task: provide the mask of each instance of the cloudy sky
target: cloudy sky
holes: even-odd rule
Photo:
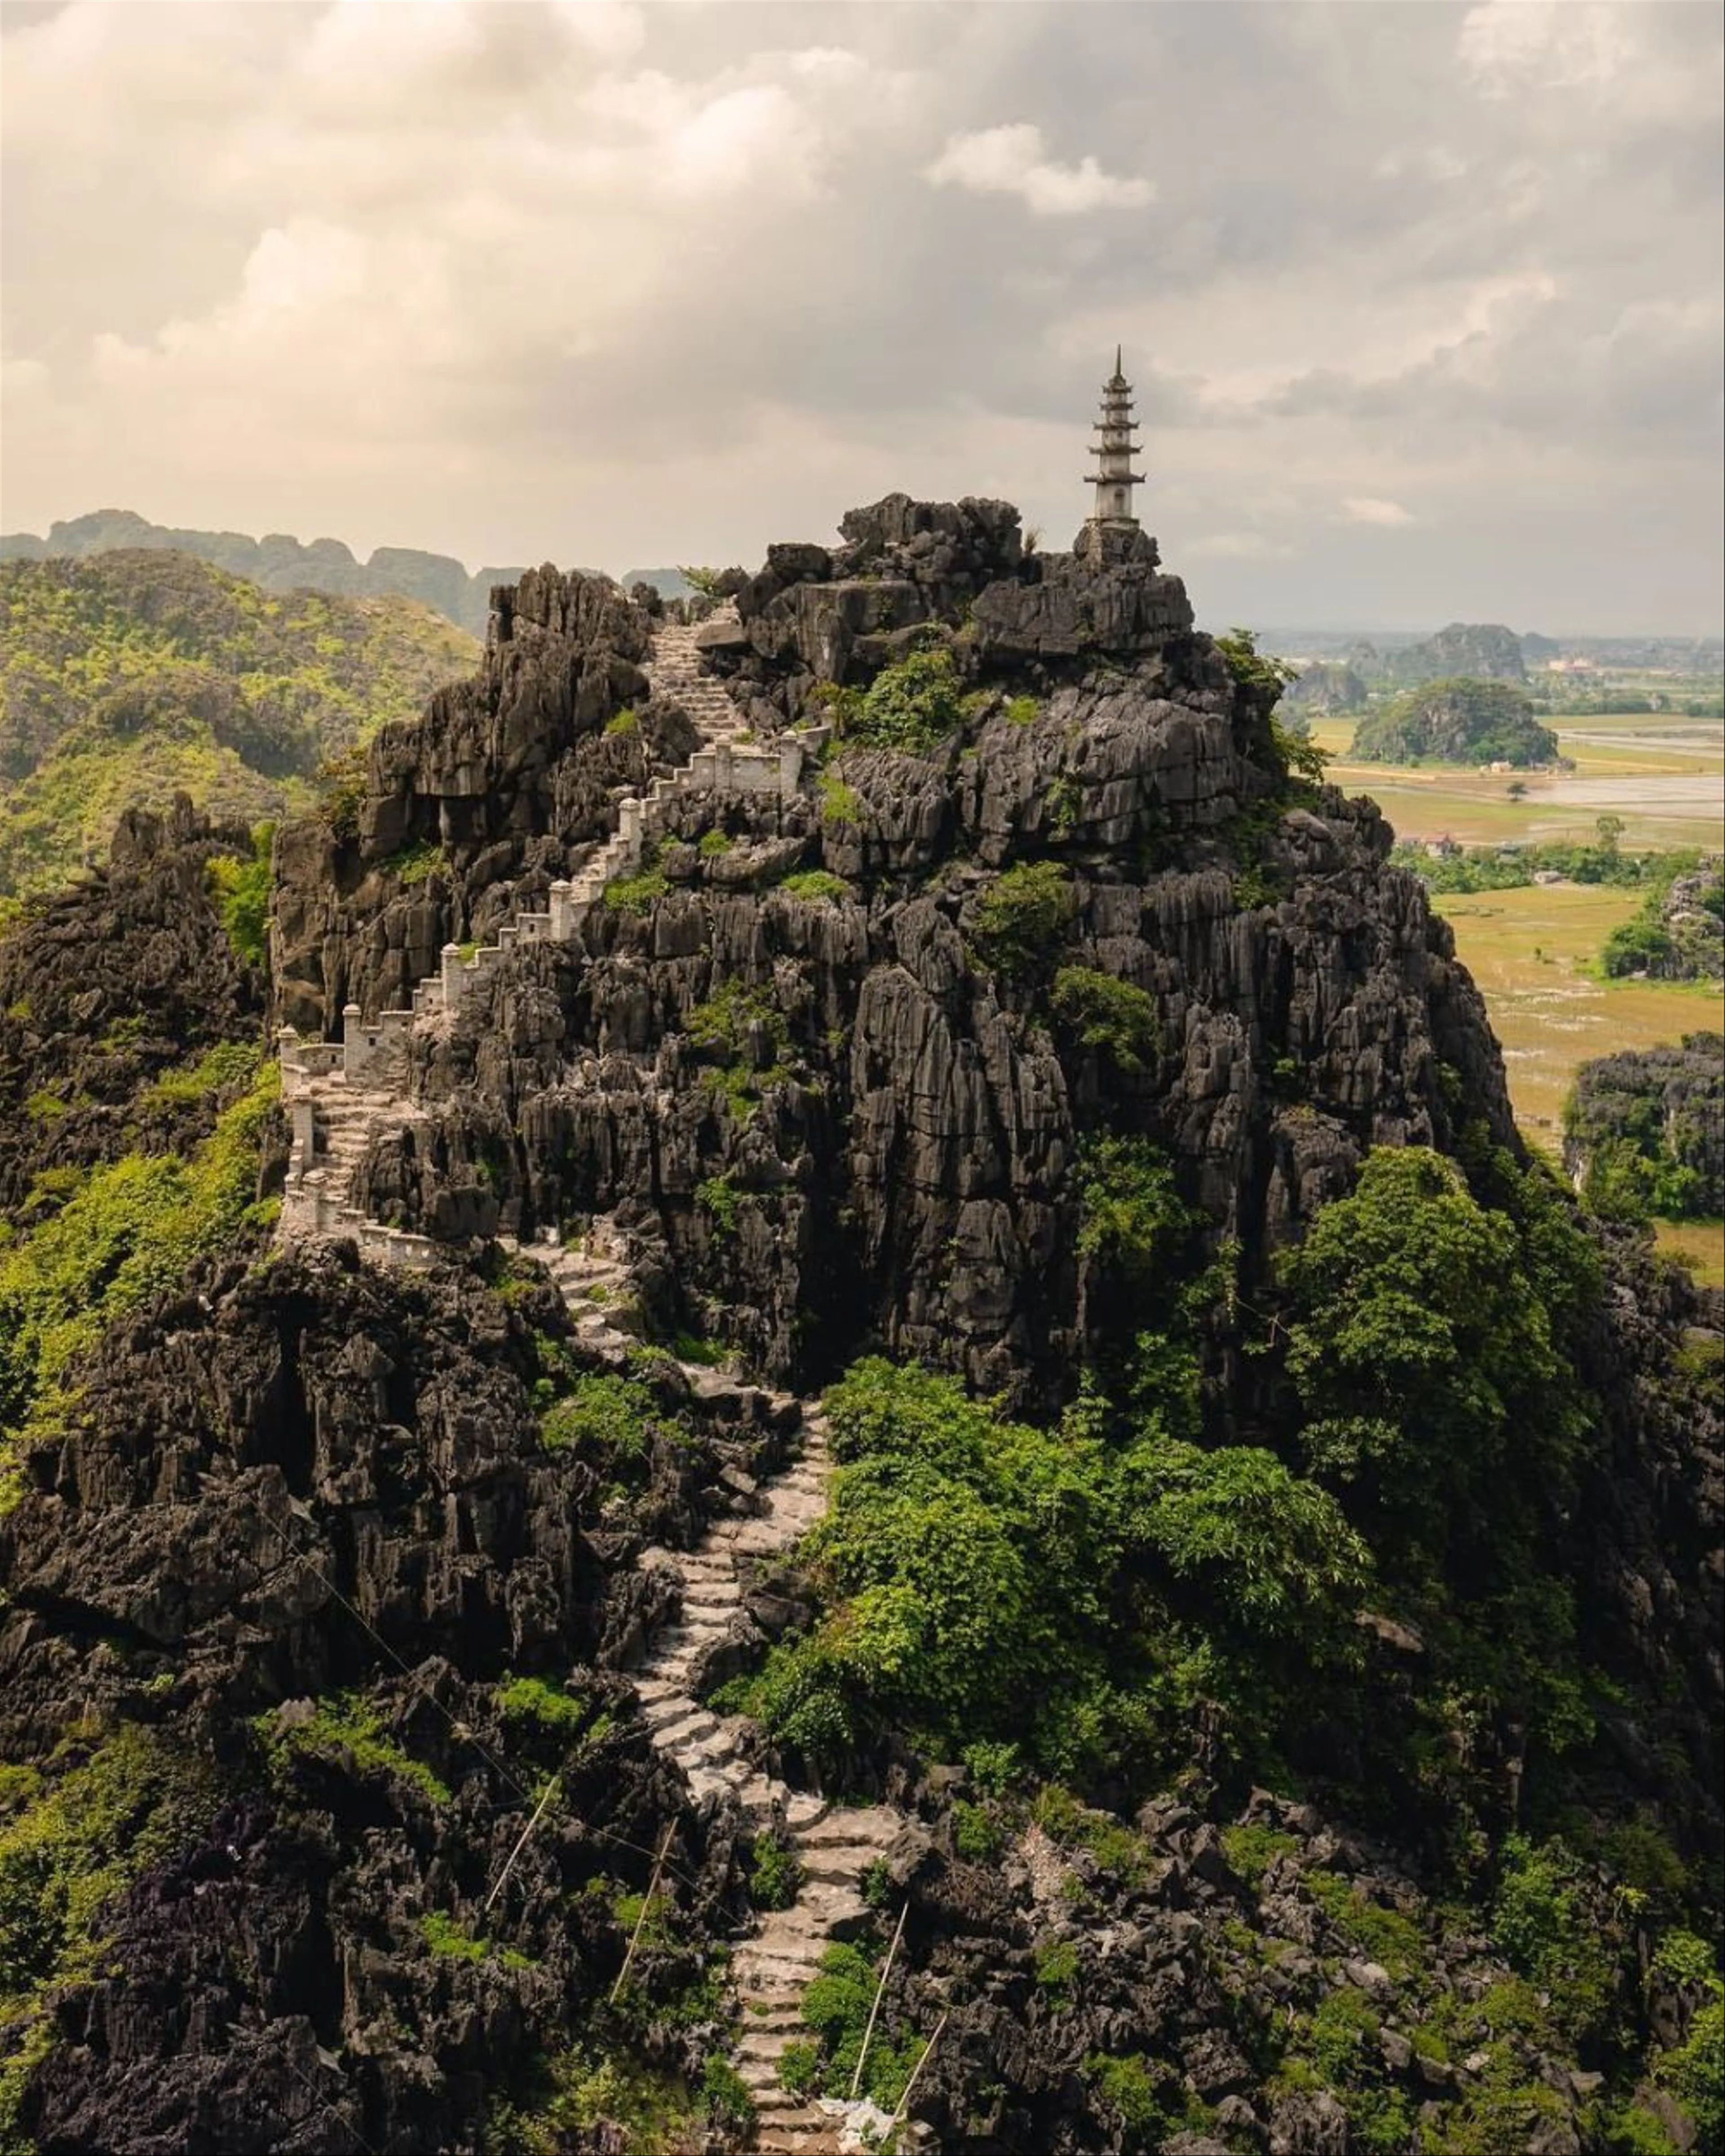
[[[1556,632],[1717,632],[1721,624],[1722,13],[1712,2],[1199,4],[751,4],[749,0],[395,0],[314,5],[15,0],[3,22],[3,526],[22,530],[110,505],[168,522],[427,547],[480,562],[757,562],[768,539],[828,536],[843,509],[886,492],[1004,494],[1064,546],[1085,514],[1087,425],[1117,338],[1137,387],[1151,481],[1144,513],[1207,623],[1421,627],[1461,616]]]

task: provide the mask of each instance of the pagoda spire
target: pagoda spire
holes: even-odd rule
[[[1090,454],[1098,459],[1098,468],[1086,480],[1096,490],[1090,525],[1136,528],[1139,523],[1132,507],[1132,486],[1144,483],[1145,475],[1132,470],[1133,457],[1142,450],[1142,444],[1133,439],[1132,391],[1123,373],[1122,349],[1117,345],[1114,375],[1103,387],[1101,416],[1093,430],[1098,439],[1091,444]]]

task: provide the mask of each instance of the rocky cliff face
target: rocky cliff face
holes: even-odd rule
[[[408,1285],[369,1273],[339,1251],[322,1259],[228,1263],[108,1339],[87,1378],[74,1435],[31,1463],[28,1494],[0,1523],[8,1604],[0,1630],[0,1743],[11,1760],[57,1755],[59,1768],[140,1811],[133,1830],[161,1860],[110,1911],[110,1953],[53,2009],[54,2050],[21,2114],[33,2146],[55,2152],[162,2149],[202,2134],[232,2150],[332,2149],[346,2137],[398,2150],[477,2147],[482,2116],[613,1988],[628,1940],[616,1909],[665,1835],[683,1915],[649,1940],[632,2010],[669,2063],[697,2066],[718,2028],[718,2002],[698,1988],[738,1894],[729,1815],[681,1822],[677,1778],[649,1748],[633,1693],[608,1672],[639,1656],[643,1625],[663,1614],[634,1558],[649,1539],[684,1543],[774,1458],[783,1416],[764,1395],[734,1387],[698,1403],[670,1369],[639,1381],[639,1448],[547,1445],[534,1397],[590,1375],[557,1296],[531,1268],[485,1283],[459,1272]],[[555,1768],[560,1802],[490,1900]]]
[[[680,711],[647,706],[639,666],[650,636],[650,617],[605,578],[531,571],[494,612],[480,673],[435,696],[420,725],[384,727],[348,773],[331,783],[323,814],[282,827],[276,838],[273,966],[279,1018],[306,1031],[338,1030],[342,1005],[354,1001],[368,1013],[403,1004],[414,981],[435,969],[444,943],[485,937],[511,910],[579,865],[584,850],[609,829],[615,795],[644,785],[650,767],[685,756],[695,736]]]
[[[0,944],[0,1210],[20,1206],[40,1173],[74,1175],[82,1167],[134,1150],[183,1150],[210,1129],[221,1088],[173,1090],[158,1081],[220,1044],[257,1036],[264,1020],[265,980],[237,953],[223,925],[209,874],[212,860],[252,853],[248,830],[212,824],[183,796],[167,817],[131,813],[116,830],[108,864],[64,893],[31,902],[23,920]]]
[[[777,547],[710,650],[763,725],[783,726],[839,680],[934,639],[973,685],[962,726],[925,755],[840,744],[812,798],[770,813],[687,803],[656,868],[665,894],[649,911],[602,910],[573,946],[521,956],[417,1055],[426,1122],[371,1161],[365,1194],[386,1219],[444,1233],[534,1232],[616,1212],[672,1322],[734,1342],[778,1379],[814,1378],[872,1339],[1020,1394],[1055,1389],[1085,1330],[1084,1278],[1072,1253],[1079,1132],[1100,1097],[1175,1155],[1187,1194],[1259,1268],[1375,1142],[1448,1142],[1457,1099],[1516,1144],[1485,1013],[1416,883],[1383,866],[1391,835],[1369,803],[1289,783],[1255,687],[1240,685],[1153,560],[1023,559],[1014,514],[997,504],[916,505],[896,497],[845,519],[844,548]],[[1068,966],[1124,983],[1150,998],[1154,1041],[1129,1070],[1058,1016],[1050,983]],[[998,964],[986,952],[1003,872],[1041,862],[1056,880],[1040,949]]]

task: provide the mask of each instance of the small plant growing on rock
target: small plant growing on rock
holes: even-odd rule
[[[806,2096],[814,2092],[819,2077],[819,2056],[815,2046],[806,2041],[798,2041],[789,2044],[781,2056],[779,2071],[781,2085],[791,2094]]]
[[[838,706],[834,713],[848,742],[916,755],[927,753],[958,725],[962,717],[960,675],[951,650],[937,647],[910,652],[904,659],[880,670],[854,707]]]
[[[757,1909],[768,1911],[788,1909],[796,1902],[804,1869],[793,1849],[777,1835],[765,1831],[755,1838],[751,1854],[749,1891],[752,1902]]]
[[[642,916],[649,912],[658,900],[667,895],[669,882],[656,859],[656,850],[644,848],[637,870],[632,875],[612,879],[605,886],[603,901],[611,909]]]
[[[716,2053],[708,2057],[702,2070],[701,2092],[710,2118],[735,2127],[747,2127],[755,2118],[755,2104],[747,2086],[730,2061]]]
[[[1036,1951],[1034,1964],[1035,1981],[1056,2011],[1067,2005],[1079,1973],[1079,1953],[1076,1943],[1067,1938],[1047,1943]]]
[[[819,778],[822,823],[827,826],[846,825],[861,829],[866,824],[866,809],[862,796],[834,771],[823,771]]]
[[[1068,871],[1056,862],[1041,861],[1021,864],[1004,872],[976,901],[971,937],[979,958],[996,971],[1012,978],[1029,972],[1045,958],[1075,913],[1077,902]]]
[[[626,706],[619,711],[606,722],[603,731],[606,737],[622,737],[635,735],[639,730],[639,722],[638,715],[633,707]]]
[[[1005,716],[1009,724],[1020,727],[1028,726],[1035,721],[1040,708],[1037,697],[1029,695],[1019,695],[1009,700],[1005,706]]]
[[[709,1218],[717,1240],[726,1242],[735,1237],[739,1225],[742,1195],[728,1176],[721,1175],[704,1180],[696,1189],[696,1204]]]
[[[404,887],[412,887],[428,880],[433,874],[448,866],[446,853],[441,846],[427,840],[415,843],[386,860],[381,865]]]
[[[706,860],[722,858],[732,850],[734,842],[729,834],[721,829],[715,828],[703,833],[697,844],[696,850],[699,856]]]
[[[454,1918],[442,1911],[430,1911],[418,1919],[418,1929],[426,1945],[436,1957],[480,1963],[487,1957],[486,1942],[472,1936]]]
[[[971,1862],[990,1862],[998,1856],[1004,1844],[1004,1835],[999,1824],[988,1806],[962,1801],[954,1807],[954,1845],[959,1856]]]
[[[644,1457],[650,1439],[650,1423],[657,1405],[646,1386],[616,1375],[595,1373],[580,1378],[572,1394],[551,1408],[541,1423],[542,1440],[549,1450],[575,1450],[595,1459],[634,1460]]]
[[[1055,978],[1051,1000],[1055,1014],[1076,1034],[1081,1046],[1102,1050],[1119,1070],[1130,1075],[1140,1075],[1153,1060],[1160,1046],[1160,1032],[1156,1001],[1147,992],[1095,968],[1074,966],[1060,968]]]
[[[808,903],[840,902],[854,896],[851,886],[844,879],[824,869],[812,869],[796,872],[783,879],[778,887],[789,896]]]
[[[278,1713],[266,1713],[256,1718],[254,1726],[263,1738],[273,1766],[280,1770],[300,1755],[349,1761],[357,1775],[381,1774],[413,1786],[435,1804],[449,1803],[452,1792],[427,1763],[413,1757],[388,1733],[381,1709],[355,1694],[346,1691],[318,1702],[310,1717],[284,1723]]]

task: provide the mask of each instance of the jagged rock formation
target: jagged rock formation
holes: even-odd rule
[[[986,1758],[931,1768],[908,1731],[858,1762],[857,1806],[802,1788],[801,1753],[710,1702],[812,1618],[822,1587],[783,1562],[825,1494],[824,1426],[805,1390],[877,1342],[1040,1411],[1059,1407],[1122,1313],[1080,1231],[1083,1146],[1100,1126],[1158,1146],[1241,1296],[1274,1295],[1275,1260],[1379,1143],[1432,1143],[1510,1176],[1521,1156],[1481,1004],[1375,811],[1290,771],[1264,680],[1202,638],[1147,541],[1027,557],[1005,505],[888,501],[846,519],[840,548],[787,548],[698,629],[593,579],[540,573],[500,608],[481,675],[377,744],[345,797],[278,844],[275,947],[290,1127],[285,1250],[247,1246],[106,1337],[62,1436],[37,1442],[0,1553],[14,1595],[0,1630],[0,1737],[43,1758],[74,1720],[96,1773],[105,1716],[202,1765],[112,1912],[113,1966],[45,1996],[51,2035],[13,2078],[39,2146],[144,2153],[205,2132],[235,2150],[609,2150],[648,2141],[630,2073],[714,2091],[710,2140],[830,2156],[850,2121],[779,2085],[819,1953],[906,1905],[881,2025],[925,2041],[914,2130],[951,2149],[1340,2156],[1421,2136],[1604,2156],[1608,2133],[1592,2062],[1450,1894],[1448,1722],[1421,1756],[1440,1787],[1384,1837],[1233,1782],[1200,1698],[1177,1782],[1124,1817],[1000,1793]],[[1721,1312],[1626,1255],[1584,1351],[1601,1420],[1565,1532],[1621,1819],[1656,1802],[1671,1864],[1717,1835],[1717,1774],[1697,1703],[1714,1698],[1718,1422],[1675,1360],[1716,1340]],[[1655,1964],[1645,1918],[1597,1866],[1563,1885],[1565,1921],[1613,1941],[1610,2008],[1681,2041],[1707,1994]],[[1407,1727],[1440,1649],[1408,1625],[1363,1609],[1358,1722],[1312,1734],[1312,1757]],[[1206,1443],[1271,1443],[1287,1402],[1219,1329],[1201,1369]],[[758,1920],[743,1887],[764,1831],[803,1862],[793,1904]],[[1512,1705],[1464,1736],[1516,1803],[1524,1744]],[[755,1378],[726,1376],[689,1332],[727,1342]],[[755,2122],[714,2066],[735,2044]]]
[[[1368,697],[1366,682],[1354,668],[1347,663],[1317,660],[1302,666],[1286,692],[1284,702],[1290,708],[1311,716],[1355,711],[1363,707]]]
[[[1131,619],[1122,658],[1041,655],[1030,670],[1045,690],[1029,714],[1010,709],[985,639],[944,631],[980,685],[967,732],[929,757],[850,748],[800,795],[765,804],[691,792],[666,800],[662,897],[649,913],[594,906],[572,941],[521,952],[410,1048],[419,1115],[361,1165],[359,1209],[401,1228],[535,1235],[614,1214],[660,1315],[733,1341],[778,1382],[795,1382],[873,1336],[898,1352],[956,1360],[983,1385],[1056,1383],[1082,1327],[1082,1281],[1070,1256],[1076,1108],[1100,1086],[1124,1083],[1151,1132],[1173,1145],[1217,1230],[1263,1254],[1344,1181],[1367,1142],[1445,1140],[1446,1065],[1507,1143],[1515,1141],[1482,1010],[1415,882],[1382,870],[1390,837],[1369,803],[1275,802],[1255,706],[1209,644],[1178,624],[1143,653],[1144,616]],[[1021,583],[1015,526],[999,505],[915,506],[900,497],[846,519],[845,549],[775,547],[762,576],[695,640],[762,732],[809,711],[822,670],[878,665],[942,605],[1013,619],[1021,596],[1085,584],[1070,557]],[[1035,968],[1022,983],[973,963],[976,922],[993,870],[1032,854],[1054,856],[1071,879],[1065,953],[1153,997],[1159,1043],[1149,1067],[1128,1077],[1046,1029]],[[1091,572],[1097,590],[1168,586],[1147,560]],[[730,997],[741,1029],[701,1048],[702,1014]],[[732,1232],[721,1235],[698,1194],[720,1185],[740,1198]],[[514,777],[501,765],[487,803],[506,803]],[[727,1070],[746,1099],[735,1113],[719,1087]],[[1260,902],[1240,909],[1242,873]]]
[[[1663,1213],[1710,1217],[1725,1211],[1725,1036],[1698,1031],[1674,1044],[1590,1060],[1579,1066],[1564,1118],[1563,1164],[1581,1188],[1616,1156],[1635,1163],[1630,1173],[1645,1202]]]
[[[169,814],[128,814],[116,832],[107,865],[71,890],[38,901],[0,945],[0,1209],[18,1207],[43,1170],[73,1170],[133,1150],[185,1150],[209,1129],[221,1091],[180,1096],[153,1082],[211,1048],[260,1031],[266,991],[263,975],[238,955],[224,930],[209,881],[210,860],[252,850],[247,829],[211,824],[182,797]]]

